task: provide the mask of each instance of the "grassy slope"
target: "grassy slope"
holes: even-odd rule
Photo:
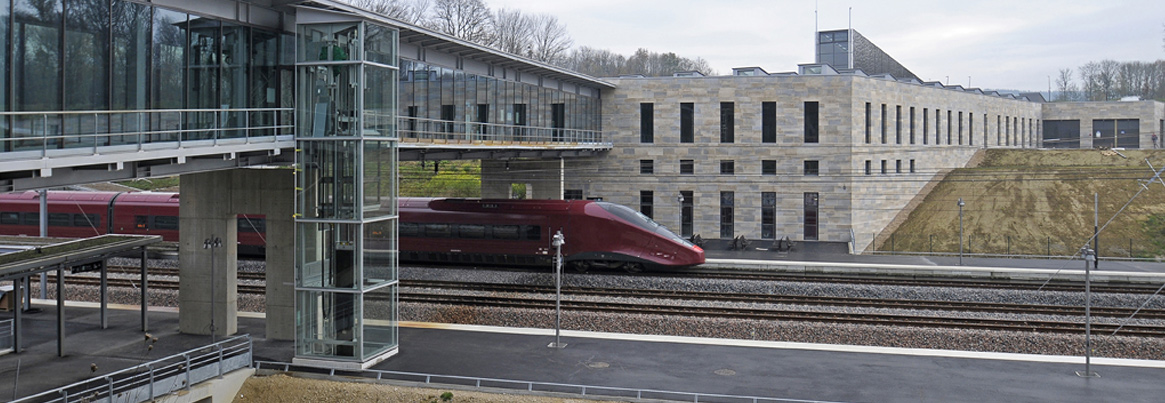
[[[894,233],[894,251],[930,251],[933,234],[933,251],[958,252],[959,220],[958,198],[965,200],[963,212],[965,242],[964,247],[969,252],[1006,253],[1010,236],[1010,253],[1046,254],[1050,238],[1052,255],[1072,255],[1086,242],[1093,230],[1093,193],[1100,194],[1099,217],[1102,226],[1136,194],[1152,173],[1146,159],[1159,169],[1165,164],[1165,151],[1143,150],[1120,151],[1127,159],[1113,153],[1094,150],[990,150],[980,167],[955,170],[940,184]],[[1142,193],[1102,231],[1100,239],[1102,256],[1128,256],[1131,238],[1135,255],[1145,257],[1163,254],[1143,225],[1152,213],[1165,215],[1165,186],[1155,183]],[[879,249],[890,250],[888,242]]]

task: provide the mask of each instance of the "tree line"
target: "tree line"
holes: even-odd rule
[[[1057,93],[1053,101],[1102,101],[1117,100],[1129,96],[1137,96],[1143,99],[1152,99],[1165,101],[1165,59],[1152,62],[1121,62],[1110,60],[1103,60],[1098,62],[1093,61],[1080,66],[1074,71],[1070,68],[1060,69],[1056,82]]]
[[[608,50],[582,46],[576,47],[566,27],[555,16],[546,13],[530,14],[514,9],[493,10],[482,0],[346,0],[349,4],[399,20],[512,54],[596,77],[605,77],[623,75],[668,76],[678,72],[695,71],[705,75],[716,74],[705,59],[682,57],[670,52],[658,53],[641,48],[628,57]]]

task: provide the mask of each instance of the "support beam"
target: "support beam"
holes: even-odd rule
[[[108,317],[107,313],[108,303],[108,293],[107,289],[108,281],[107,269],[103,261],[100,271],[100,285],[99,289],[100,315],[101,329],[108,329]]]
[[[64,357],[65,320],[64,311],[64,282],[65,272],[62,265],[57,269],[56,286],[57,308],[57,348],[59,357]]]
[[[24,302],[22,297],[21,297],[22,283],[26,286],[22,288],[27,289],[28,276],[13,281],[14,285],[15,308],[14,312],[13,333],[13,352],[18,354],[21,352],[22,338],[22,312],[24,309]]]
[[[147,298],[148,294],[147,261],[147,248],[143,246],[141,249],[141,262],[140,267],[141,281],[141,316],[142,332],[148,332],[148,320],[147,316],[148,308],[148,302]]]

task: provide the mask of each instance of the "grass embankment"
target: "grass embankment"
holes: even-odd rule
[[[1165,163],[1165,151],[1149,150],[1108,151],[1092,150],[989,150],[983,162],[976,168],[955,169],[940,183],[879,248],[883,250],[912,251],[958,252],[959,224],[958,198],[963,198],[964,250],[969,253],[992,253],[1072,255],[1090,238],[1094,227],[1094,194],[1099,194],[1099,219],[1101,227],[1112,220],[1100,233],[1100,256],[1129,257],[1165,257],[1165,186],[1158,182],[1147,184],[1153,173],[1146,160],[1159,170]],[[1146,184],[1149,188],[1132,199]]]

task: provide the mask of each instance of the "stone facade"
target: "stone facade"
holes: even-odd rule
[[[1043,120],[1051,122],[1064,121],[1078,124],[1079,129],[1075,134],[1079,140],[1078,148],[1091,148],[1098,146],[1133,148],[1153,148],[1152,135],[1158,135],[1158,147],[1161,147],[1161,137],[1165,127],[1165,103],[1149,100],[1148,101],[1096,102],[1059,102],[1043,104],[1042,109]],[[1128,121],[1127,125],[1123,122],[1117,122],[1118,126],[1108,121],[1121,121]],[[1095,135],[1100,130],[1101,136]]]

